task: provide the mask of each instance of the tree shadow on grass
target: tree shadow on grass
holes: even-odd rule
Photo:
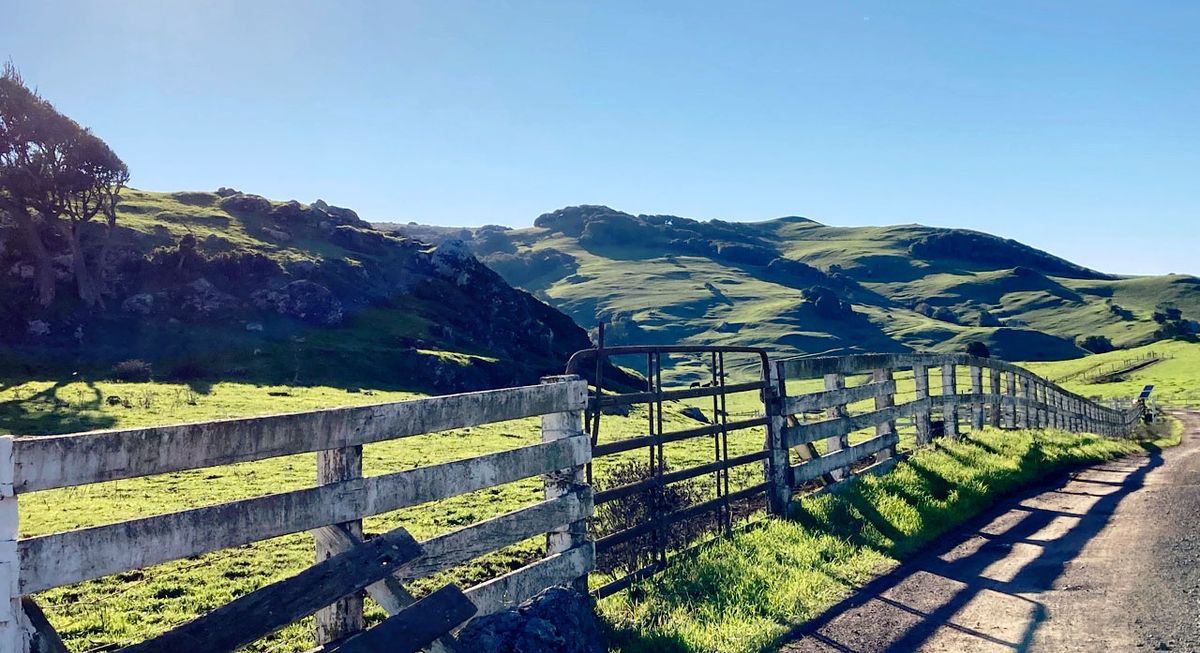
[[[105,397],[93,383],[85,381],[85,388],[80,396],[59,398],[58,391],[75,380],[56,382],[42,390],[27,396],[21,396],[0,402],[0,433],[9,433],[17,435],[32,434],[60,434],[109,428],[115,424],[115,417],[98,412]]]

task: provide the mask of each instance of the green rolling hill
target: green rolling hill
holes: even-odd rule
[[[541,215],[530,229],[491,226],[466,230],[386,223],[379,227],[431,241],[461,240],[510,283],[530,291],[591,329],[604,320],[612,343],[687,343],[767,346],[785,353],[963,349],[970,341],[984,341],[995,355],[1014,360],[1058,360],[1087,354],[1076,343],[1082,336],[1103,335],[1120,348],[1152,342],[1162,325],[1153,316],[1167,307],[1178,308],[1183,329],[1193,329],[1200,314],[1200,279],[1191,276],[1121,277],[1091,270],[1020,243],[977,232],[910,225],[840,228],[794,216],[753,223],[693,220],[674,216],[632,215],[601,206],[577,206]]]

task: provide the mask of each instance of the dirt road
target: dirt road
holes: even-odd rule
[[[1200,653],[1200,414],[1186,414],[1183,444],[1164,451],[1093,466],[1010,500],[945,539],[942,545],[873,583],[808,626],[781,651],[788,653],[900,653],[914,651],[966,653],[1016,651],[1050,652],[1071,651],[1180,651]]]

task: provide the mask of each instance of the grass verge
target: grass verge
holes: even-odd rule
[[[885,475],[858,478],[839,493],[807,496],[794,503],[790,520],[774,520],[759,528],[706,548],[694,558],[682,560],[654,579],[600,602],[599,611],[611,629],[612,650],[624,653],[661,652],[747,653],[767,650],[796,626],[816,616],[874,576],[883,573],[942,534],[984,511],[1002,496],[1066,468],[1178,443],[1182,426],[1172,420],[1140,440],[1120,440],[1055,431],[984,431],[957,441],[943,441],[919,451]]]

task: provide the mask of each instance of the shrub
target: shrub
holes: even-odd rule
[[[645,490],[596,506],[593,524],[597,538],[616,533],[651,522],[654,517],[677,511],[702,502],[706,497],[705,488],[694,482],[679,482],[662,487],[653,485]],[[652,535],[638,537],[607,550],[598,557],[597,569],[606,573],[633,571],[653,561],[654,547]],[[643,481],[654,476],[648,464],[633,460],[619,463],[607,470],[602,481],[596,484],[598,490],[610,489]],[[668,548],[681,548],[712,527],[715,521],[711,512],[693,518],[671,524],[666,530]],[[668,465],[663,472],[672,471]]]
[[[952,310],[947,307],[939,307],[932,313],[931,317],[938,320],[958,325],[959,321],[958,315]]]
[[[990,351],[988,347],[984,342],[978,341],[973,341],[968,343],[964,351],[969,355],[982,358],[990,358]]]
[[[1116,349],[1110,339],[1105,336],[1094,335],[1090,336],[1082,337],[1077,341],[1078,346],[1088,351],[1096,354],[1109,352]]]
[[[1002,326],[1001,321],[987,310],[982,310],[979,315],[978,320],[978,326],[983,327],[998,327]]]
[[[115,378],[122,381],[133,382],[139,382],[150,381],[152,374],[152,368],[151,364],[139,359],[131,359],[119,363],[114,366],[112,371]]]

